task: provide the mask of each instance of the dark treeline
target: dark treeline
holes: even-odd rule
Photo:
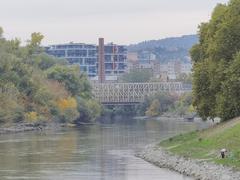
[[[64,60],[54,58],[44,53],[44,49],[40,46],[41,42],[44,37],[39,33],[33,33],[26,46],[21,46],[21,42],[17,39],[11,40],[4,39],[2,27],[0,30],[0,110],[0,123],[32,122],[31,123],[42,121],[47,122],[64,122],[77,123],[81,121],[89,122],[94,120],[101,114],[101,106],[96,101],[92,99],[91,88],[86,76],[79,71],[79,67],[70,65]]]

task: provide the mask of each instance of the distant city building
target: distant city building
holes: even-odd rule
[[[179,61],[172,61],[174,62],[169,62],[166,64],[160,64],[159,73],[162,78],[162,76],[166,77],[166,73],[169,80],[173,79],[172,80],[176,79],[179,75],[183,73],[188,74],[190,74],[192,69],[192,64],[190,63],[183,63]]]
[[[139,53],[138,56],[139,64],[150,64],[151,62],[156,60],[156,55],[148,51],[143,51]]]
[[[111,43],[107,44],[106,44],[104,49],[105,51],[105,70],[106,76],[118,76],[126,72],[127,68],[127,50],[125,46],[118,45]]]
[[[46,52],[50,55],[52,55],[59,58],[65,59],[71,64],[77,64],[79,65],[82,72],[86,72],[86,73],[90,78],[94,80],[98,80],[98,45],[91,44],[75,43],[67,43],[69,44],[65,44],[51,45],[47,47],[46,48]],[[127,69],[127,51],[126,47],[122,45],[118,45],[111,43],[109,44],[104,45],[104,60],[105,72],[106,80],[110,79],[111,80],[116,80],[119,75],[125,73]]]
[[[128,70],[129,71],[133,69],[146,69],[152,72],[153,78],[158,79],[162,81],[175,80],[179,75],[183,73],[186,74],[190,74],[192,69],[192,66],[190,58],[189,58],[187,62],[183,62],[180,60],[169,60],[169,62],[165,63],[160,63],[162,62],[158,59],[156,55],[149,51],[143,51],[141,52],[129,52],[127,56]]]
[[[139,53],[136,52],[132,52],[128,53],[127,57],[128,67],[128,71],[132,70],[133,69],[146,69],[153,73],[154,75],[155,70],[155,66],[157,61],[156,59],[156,55],[148,51],[144,51]]]
[[[129,72],[133,69],[137,69],[138,67],[139,62],[138,57],[138,53],[136,52],[128,52],[127,55],[127,62],[128,72]]]
[[[192,73],[192,64],[190,63],[184,63],[186,64],[181,64],[181,73],[189,74]]]

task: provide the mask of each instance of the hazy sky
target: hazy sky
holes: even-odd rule
[[[127,44],[134,43],[145,40],[158,39],[166,37],[177,36],[196,33],[198,24],[209,19],[212,11],[217,3],[226,3],[228,0],[0,0],[0,24],[4,29],[5,33],[5,37],[10,38],[18,37],[24,41],[29,38],[31,32],[40,32],[45,35],[44,44],[62,43],[71,41],[78,42],[82,42],[97,43],[97,37],[103,37],[108,41],[123,44]]]

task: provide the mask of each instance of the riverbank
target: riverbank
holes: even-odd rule
[[[0,127],[0,134],[17,133],[32,131],[37,131],[54,130],[59,130],[65,127],[69,127],[68,124],[64,124],[50,123],[18,123],[14,124],[10,124],[6,125]]]
[[[168,168],[176,171],[183,174],[202,180],[210,180],[214,179],[223,180],[239,180],[240,174],[240,150],[239,152],[240,146],[240,118],[237,118],[230,121],[216,125],[205,130],[198,131],[176,136],[161,142],[160,144],[149,146],[142,152],[137,155],[137,156],[162,168]],[[223,147],[227,149],[227,156],[225,159],[221,159],[220,155],[220,151]]]
[[[146,149],[140,153],[139,152],[136,156],[143,159],[148,162],[153,164],[161,168],[166,168],[194,178],[194,179],[201,180],[239,180],[240,174],[240,172],[235,171],[231,168],[224,167],[223,165],[217,165],[213,163],[202,160],[196,160],[173,154],[168,151],[167,151],[162,148],[157,146],[152,145],[147,147],[146,148]]]

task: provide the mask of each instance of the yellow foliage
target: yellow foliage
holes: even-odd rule
[[[160,104],[159,100],[155,99],[151,104],[150,106],[145,113],[148,117],[149,116],[153,117],[159,115],[159,110]]]
[[[193,113],[191,112],[196,112],[196,110],[193,105],[190,105],[188,109],[188,112]]]
[[[25,119],[28,121],[33,122],[37,121],[38,117],[37,113],[33,111],[31,112],[25,113]]]
[[[67,109],[73,109],[77,108],[77,102],[75,98],[70,97],[68,98],[58,100],[57,104],[60,110],[64,110],[63,111]]]

